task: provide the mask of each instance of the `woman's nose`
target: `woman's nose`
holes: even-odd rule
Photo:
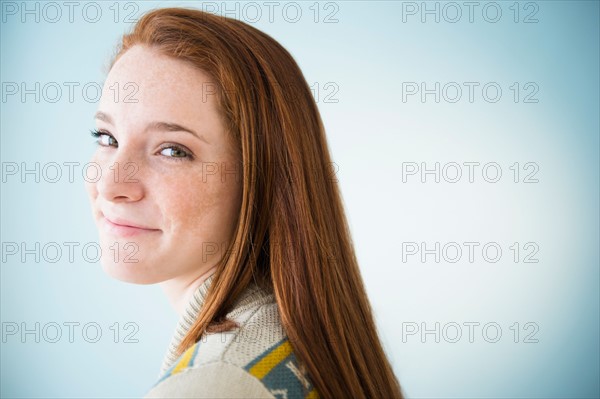
[[[143,186],[141,181],[140,164],[129,157],[117,155],[104,162],[99,162],[102,174],[97,183],[98,194],[108,201],[126,201],[128,202],[140,200],[143,196]]]

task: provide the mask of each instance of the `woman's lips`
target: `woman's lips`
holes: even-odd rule
[[[146,228],[123,224],[119,224],[118,222],[125,223],[120,220],[111,221],[104,216],[102,218],[105,231],[111,234],[123,237],[129,237],[138,235],[142,234],[155,233],[162,231],[158,229],[152,229]]]

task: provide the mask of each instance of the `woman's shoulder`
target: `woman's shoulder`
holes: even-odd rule
[[[227,317],[237,322],[239,327],[229,331],[206,334],[174,362],[149,393],[147,397],[163,397],[167,396],[192,397],[251,397],[284,398],[309,398],[318,397],[309,379],[298,363],[291,344],[282,325],[275,299],[272,292],[252,285],[241,297]]]

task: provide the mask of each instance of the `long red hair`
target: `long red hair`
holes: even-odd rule
[[[180,354],[200,339],[203,334],[230,328],[235,325],[224,316],[252,280],[273,289],[283,326],[299,362],[304,366],[322,398],[403,398],[400,386],[381,344],[354,250],[337,182],[333,177],[331,157],[319,112],[309,86],[293,57],[273,38],[241,21],[186,8],[163,8],[150,11],[142,16],[130,33],[124,35],[111,65],[134,44],[150,46],[169,56],[191,63],[207,73],[217,84],[218,104],[228,130],[234,139],[240,155],[243,190],[241,208],[230,248],[224,254],[199,315],[178,348]]]

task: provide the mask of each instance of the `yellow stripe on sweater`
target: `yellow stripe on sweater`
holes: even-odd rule
[[[318,399],[319,397],[319,395],[317,391],[313,388],[308,394],[306,397],[306,399]]]
[[[264,377],[275,367],[292,352],[292,347],[289,341],[290,340],[286,340],[267,355],[250,369],[249,373],[260,379]]]
[[[198,343],[197,343],[192,346],[193,347],[188,348],[184,354],[181,359],[171,373],[171,375],[177,374],[178,373],[189,366],[189,363],[193,356],[194,351]]]

